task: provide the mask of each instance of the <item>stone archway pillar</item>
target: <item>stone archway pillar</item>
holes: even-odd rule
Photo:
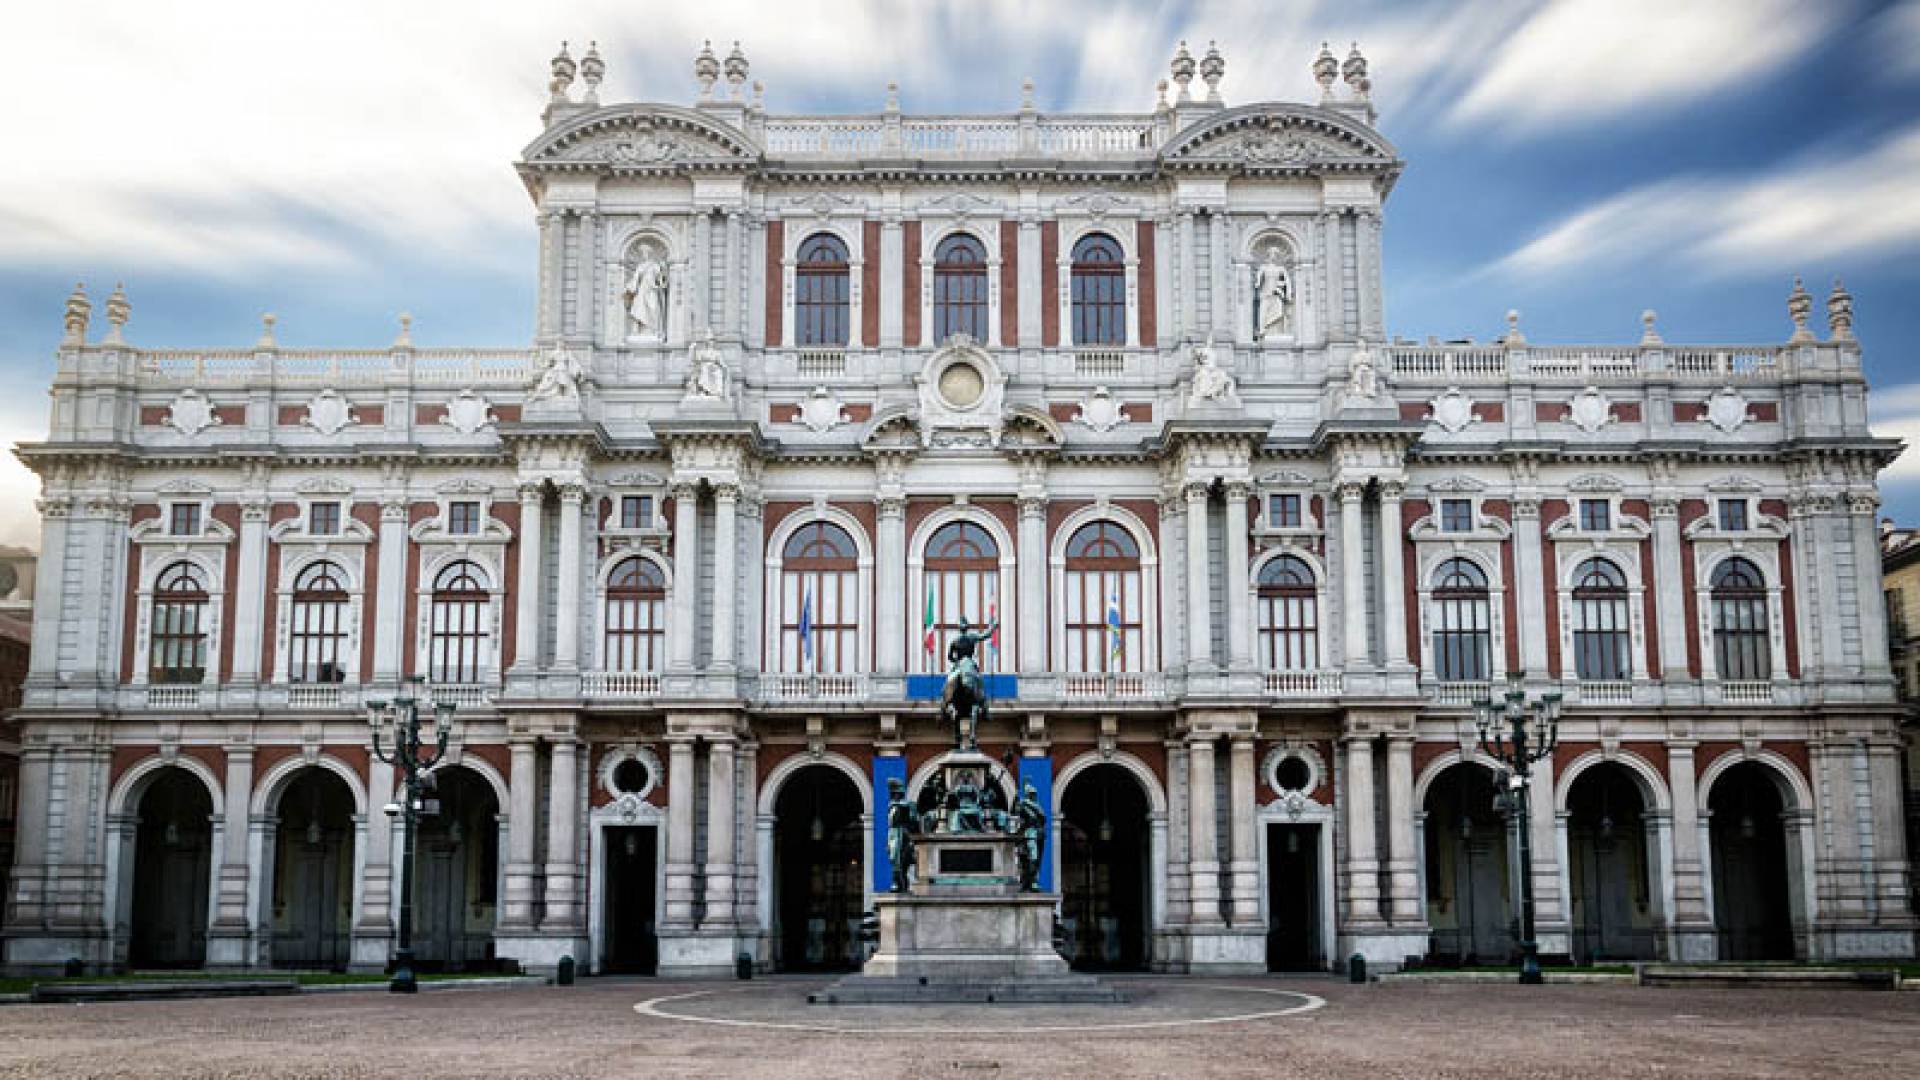
[[[221,811],[223,830],[220,848],[214,913],[207,940],[206,966],[211,969],[248,967],[254,954],[251,947],[252,925],[249,915],[249,809],[253,796],[254,748],[250,745],[229,745],[226,749],[225,801]]]

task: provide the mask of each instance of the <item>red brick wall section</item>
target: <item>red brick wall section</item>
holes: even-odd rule
[[[522,406],[518,404],[502,404],[493,406],[491,410],[496,418],[502,423],[518,423],[522,418]]]
[[[1417,422],[1426,420],[1431,409],[1426,403],[1414,402],[1400,402],[1398,406],[1399,416],[1402,421]]]
[[[1054,420],[1063,424],[1071,421],[1080,411],[1079,405],[1072,402],[1050,402],[1048,406],[1048,414]]]
[[[247,423],[245,406],[241,405],[214,406],[212,414],[219,423],[226,426],[237,426],[244,427]]]
[[[1643,419],[1641,402],[1622,402],[1613,405],[1611,410],[1614,418],[1623,423],[1640,423]]]
[[[1503,617],[1506,627],[1504,647],[1508,671],[1519,668],[1519,643],[1514,539],[1510,537],[1500,546],[1500,575],[1505,584],[1502,601]],[[1481,511],[1487,516],[1511,523],[1511,510],[1507,501],[1488,499],[1481,504]]]
[[[277,409],[277,425],[282,426],[299,426],[304,416],[305,406],[281,404]]]
[[[1504,422],[1505,417],[1504,402],[1499,402],[1473,403],[1472,408],[1473,415],[1483,422],[1496,423]]]
[[[1013,347],[1018,345],[1018,271],[1018,222],[1007,220],[1000,223],[1000,335],[1003,346]]]
[[[233,678],[232,661],[234,649],[234,628],[239,584],[238,575],[238,548],[237,537],[240,527],[240,507],[235,504],[215,504],[211,510],[211,517],[234,530],[237,539],[228,545],[224,576],[221,620],[223,629],[218,662],[218,679],[223,682]]]
[[[1536,422],[1558,422],[1564,419],[1569,407],[1565,403],[1553,402],[1537,402],[1535,404],[1535,416]]]
[[[1157,327],[1155,265],[1155,223],[1150,220],[1140,220],[1137,224],[1139,326],[1142,345],[1150,347],[1158,346]]]
[[[1796,679],[1800,677],[1800,654],[1797,621],[1797,608],[1794,584],[1795,567],[1793,562],[1792,545],[1789,540],[1781,540],[1779,544],[1779,563],[1781,575],[1782,623],[1784,630],[1784,649],[1788,677]]]
[[[416,545],[409,543],[406,548],[406,571],[403,600],[404,620],[400,629],[401,675],[415,674],[414,628],[418,613],[418,600],[416,592],[420,577],[420,551]],[[438,514],[438,503],[415,503],[409,509],[409,527]]]
[[[1140,403],[1128,403],[1120,405],[1120,412],[1131,421],[1136,422],[1149,423],[1153,421],[1154,415],[1154,405],[1150,402],[1142,402]]]
[[[1683,500],[1679,506],[1678,519],[1682,535],[1681,582],[1682,600],[1686,616],[1686,643],[1689,673],[1696,678],[1702,674],[1702,658],[1698,631],[1700,613],[1696,590],[1693,543],[1685,539],[1685,531],[1690,524],[1707,513],[1706,502],[1698,500]]]
[[[1750,406],[1752,418],[1757,422],[1778,422],[1779,416],[1779,404],[1775,402],[1756,402]]]
[[[377,545],[368,547],[365,557],[365,575],[362,605],[360,676],[363,682],[370,680],[374,669],[377,622],[377,599],[380,585],[378,549]],[[361,502],[352,505],[351,514],[353,518],[373,531],[377,536],[380,526],[380,508],[377,503]]]
[[[383,426],[385,422],[385,406],[381,404],[362,404],[354,406],[355,414],[360,424],[374,427]]]
[[[1706,415],[1706,405],[1701,402],[1677,402],[1672,402],[1672,415],[1674,423],[1692,423],[1701,421]]]
[[[415,420],[416,426],[431,426],[439,423],[448,413],[448,406],[444,404],[418,404],[415,408]],[[494,415],[499,415],[496,407]]]
[[[1420,668],[1423,643],[1420,639],[1418,591],[1421,585],[1417,546],[1413,543],[1410,525],[1431,513],[1431,504],[1426,500],[1404,500],[1402,507],[1403,534],[1401,540],[1403,564],[1403,611],[1405,623],[1405,636],[1409,661],[1416,669]]]
[[[165,424],[170,407],[163,405],[146,405],[139,408],[139,422],[141,426],[160,426]]]
[[[862,343],[868,347],[876,347],[879,343],[880,307],[880,222],[866,221],[863,228],[862,277]]]
[[[787,403],[769,404],[769,422],[774,424],[797,423],[800,415],[800,405]]]
[[[517,644],[517,605],[520,593],[518,580],[521,508],[517,501],[494,501],[491,507],[491,516],[503,523],[512,535],[505,549],[504,586],[506,592],[502,607],[502,625],[496,629],[501,641],[500,667],[503,671],[516,660]]]
[[[1547,580],[1539,583],[1528,583],[1525,587],[1543,589],[1546,621],[1546,648],[1550,675],[1557,677],[1561,674],[1559,592],[1558,588],[1559,574],[1553,543],[1546,535],[1543,528],[1541,536],[1541,565]],[[1570,512],[1569,502],[1562,500],[1543,500],[1540,516],[1542,522],[1554,521]],[[1517,589],[1517,583],[1509,586],[1510,594]]]
[[[1041,223],[1040,259],[1042,343],[1043,347],[1056,347],[1059,343],[1058,269],[1057,260],[1059,243],[1058,222],[1050,220]]]
[[[766,222],[766,237],[764,299],[765,346],[777,347],[781,344],[783,335],[784,287],[784,221],[777,219]]]
[[[872,419],[873,411],[873,405],[866,403],[851,403],[842,407],[850,423],[866,423]]]
[[[921,345],[921,299],[920,294],[921,224],[917,219],[903,222],[902,312],[903,322],[903,342],[908,348]]]

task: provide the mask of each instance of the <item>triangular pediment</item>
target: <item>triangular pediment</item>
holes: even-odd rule
[[[670,168],[689,164],[748,163],[758,159],[758,150],[742,133],[698,111],[668,105],[636,104],[604,108],[575,118],[546,133],[523,151],[523,161],[529,165],[596,165],[618,168]]]
[[[1331,164],[1397,165],[1397,151],[1377,132],[1341,114],[1309,106],[1285,105],[1256,105],[1227,110],[1196,123],[1170,140],[1162,155],[1166,163],[1230,163],[1262,167],[1307,167]]]

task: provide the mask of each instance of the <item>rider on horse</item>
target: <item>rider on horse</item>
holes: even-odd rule
[[[987,696],[975,656],[976,647],[981,643],[990,640],[997,629],[997,621],[973,632],[963,614],[958,621],[958,629],[950,640],[947,651],[950,669],[942,694],[943,710],[949,713],[956,726],[956,745],[964,749],[975,748],[979,722],[985,719],[988,711]]]

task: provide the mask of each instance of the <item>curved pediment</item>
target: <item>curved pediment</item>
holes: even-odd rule
[[[1338,112],[1310,106],[1287,104],[1258,104],[1224,110],[1198,122],[1173,137],[1161,153],[1166,164],[1236,164],[1259,167],[1304,168],[1320,165],[1397,167],[1397,150],[1378,132]]]
[[[543,134],[523,150],[523,162],[529,165],[596,165],[624,168],[669,168],[691,164],[745,164],[757,160],[760,152],[743,133],[696,110],[661,104],[629,104],[604,107],[571,119]]]

